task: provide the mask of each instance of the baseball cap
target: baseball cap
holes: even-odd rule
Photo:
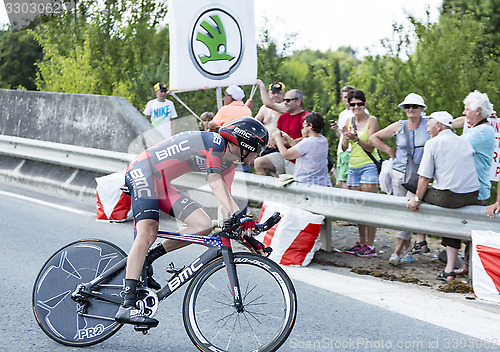
[[[450,128],[452,127],[453,119],[452,115],[445,111],[436,111],[438,112],[434,112],[427,118],[431,119],[431,118],[441,123],[445,126]]]
[[[277,82],[269,85],[269,90],[271,90],[273,92],[284,92],[285,90],[285,85],[281,82]]]
[[[158,83],[154,85],[154,88],[155,92],[160,91],[168,91],[166,84],[162,83]]]
[[[399,104],[398,107],[400,108],[404,108],[405,105],[416,105],[423,106],[425,110],[426,106],[424,100],[419,94],[414,93],[410,93],[405,97],[404,101]]]
[[[243,90],[238,86],[234,84],[232,84],[226,89],[226,93],[231,96],[232,96],[233,99],[237,101],[241,101],[244,97],[245,95]]]

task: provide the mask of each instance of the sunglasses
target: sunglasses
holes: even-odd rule
[[[299,98],[285,98],[284,101],[288,103],[288,102],[297,100]]]
[[[305,127],[309,125],[311,125],[311,123],[306,121],[305,120],[302,124],[303,127]]]
[[[404,109],[411,109],[409,108],[417,109],[423,107],[419,105],[409,104],[407,105],[403,105]]]
[[[360,107],[365,105],[365,103],[363,102],[359,102],[355,103],[350,103],[348,104],[352,107],[355,107],[356,105]]]

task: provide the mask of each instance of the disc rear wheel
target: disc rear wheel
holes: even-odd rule
[[[70,346],[86,346],[98,343],[108,338],[116,332],[122,325],[115,322],[114,317],[118,309],[119,304],[97,299],[89,296],[78,303],[73,300],[71,296],[79,284],[89,282],[127,256],[120,248],[109,242],[97,240],[81,240],[65,246],[55,253],[45,264],[38,275],[33,288],[32,303],[35,317],[40,327],[49,337],[62,344]],[[101,284],[93,288],[92,291],[113,296],[120,300],[125,272],[124,268]]]

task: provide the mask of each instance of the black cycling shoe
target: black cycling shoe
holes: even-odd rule
[[[155,290],[159,290],[161,287],[161,286],[155,279],[154,281],[153,273],[153,269],[152,265],[148,265],[146,269],[147,275],[146,282],[146,286],[150,288]]]
[[[120,305],[119,309],[115,316],[115,320],[119,323],[125,324],[125,323],[129,324],[144,325],[151,327],[155,327],[158,325],[159,321],[153,318],[149,317],[140,310],[135,307],[125,307]]]

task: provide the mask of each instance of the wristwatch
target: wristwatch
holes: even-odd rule
[[[414,202],[421,203],[421,199],[419,199],[415,194],[414,200],[416,201]]]

